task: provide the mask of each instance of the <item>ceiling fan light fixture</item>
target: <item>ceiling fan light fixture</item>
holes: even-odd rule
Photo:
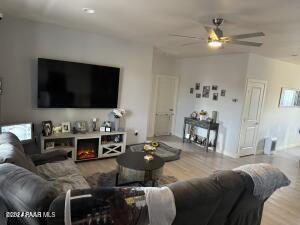
[[[218,48],[222,47],[222,42],[217,40],[212,40],[208,41],[208,46],[212,48]]]

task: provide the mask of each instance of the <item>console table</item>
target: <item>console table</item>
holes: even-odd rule
[[[70,133],[66,133],[54,134],[50,136],[40,136],[41,153],[44,153],[56,150],[64,150],[68,152],[72,157],[73,161],[81,161],[102,158],[110,157],[119,155],[125,152],[126,146],[126,140],[127,132],[91,132],[89,133],[75,133],[77,134]]]
[[[186,117],[184,118],[183,135],[183,143],[185,142],[186,138],[186,127],[188,124],[191,128],[193,127],[197,127],[202,128],[207,130],[206,143],[205,145],[202,145],[205,149],[207,152],[209,147],[210,133],[211,131],[215,131],[215,136],[212,147],[215,152],[216,148],[218,135],[219,125],[218,123],[209,122],[205,120],[200,120],[188,117]],[[191,141],[190,136],[189,135],[188,141],[192,142]]]

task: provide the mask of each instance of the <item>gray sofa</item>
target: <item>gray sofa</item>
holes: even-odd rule
[[[90,187],[85,179],[80,173],[76,165],[73,160],[68,158],[65,151],[61,150],[50,152],[43,154],[39,154],[28,156],[24,153],[23,147],[21,143],[15,135],[11,133],[2,133],[0,137],[0,163],[11,163],[24,168],[42,177],[60,193],[65,192],[70,189],[81,189],[90,188]]]
[[[113,225],[127,225],[134,224],[132,219],[133,217],[122,218],[122,215],[126,215],[120,205],[127,210],[128,208],[125,203],[124,199],[116,197],[113,202],[111,198],[113,192],[115,196],[120,196],[125,193],[122,188],[90,188],[84,179],[80,174],[75,163],[68,159],[65,153],[60,151],[47,154],[37,155],[30,157],[25,155],[20,141],[13,134],[0,134],[0,224],[3,225],[7,224],[12,225],[18,224],[27,225],[64,225],[66,189],[72,189],[72,196],[85,195],[93,195],[92,199],[81,198],[76,199],[72,207],[72,215],[76,217],[88,215],[94,216],[99,208],[95,209],[93,204],[107,196],[109,201],[102,201],[101,204],[108,203],[117,206],[116,210],[111,215],[114,221]],[[250,176],[245,173],[236,171],[219,171],[206,178],[199,178],[173,183],[168,186],[174,194],[176,209],[176,216],[172,225],[259,225],[261,220],[265,199],[259,199],[253,196],[254,184]],[[6,211],[11,212],[45,212],[54,213],[56,217],[16,217],[7,219],[4,215]],[[136,190],[133,186],[129,188],[134,192]],[[117,222],[120,216],[122,222]],[[64,170],[65,167],[69,169]]]

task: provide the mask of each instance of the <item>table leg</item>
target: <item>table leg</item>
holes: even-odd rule
[[[116,177],[115,186],[119,186],[118,185],[119,181],[118,183],[119,177],[119,173],[117,171]]]
[[[206,144],[205,149],[207,153],[208,151],[209,142],[210,136],[210,127],[208,127],[207,131]]]
[[[155,187],[155,180],[152,180],[152,187]]]
[[[183,128],[183,144],[185,142],[186,128],[186,123],[184,123]]]
[[[217,127],[216,131],[215,129],[215,134],[214,147],[214,151],[216,151],[217,141],[218,137],[218,133],[219,127]]]

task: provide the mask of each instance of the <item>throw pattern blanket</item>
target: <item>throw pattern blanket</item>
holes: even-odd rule
[[[59,161],[51,163],[48,163],[37,166],[37,168],[38,174],[48,181],[60,192],[65,192],[69,190],[90,188],[87,182],[82,175],[81,175],[79,170],[71,159],[60,161]]]
[[[172,191],[168,187],[158,188],[151,188],[120,187],[116,188],[112,188],[90,189],[81,194],[69,190],[66,194],[65,202],[64,225],[82,225],[91,224],[114,225],[171,225],[174,220],[176,215],[175,202]]]
[[[237,171],[241,171],[246,173],[251,177],[254,184],[254,188],[253,193],[254,196],[262,200],[264,200],[268,198],[275,191],[279,188],[289,185],[291,181],[287,178],[285,174],[281,172],[278,168],[272,166],[272,165],[264,163],[259,163],[261,164],[250,164],[241,166],[232,170]]]

